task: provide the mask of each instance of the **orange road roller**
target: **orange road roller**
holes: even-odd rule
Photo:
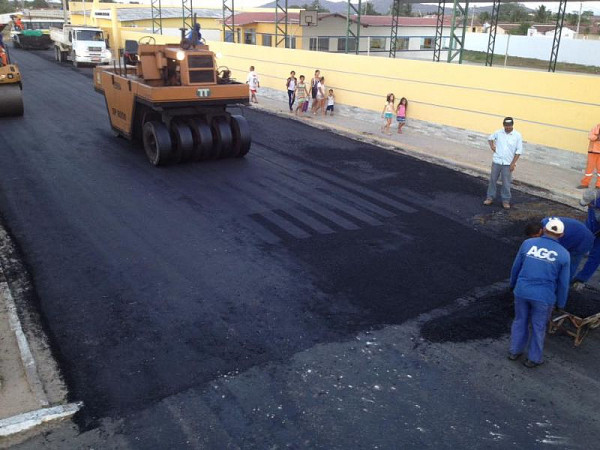
[[[194,161],[245,156],[249,152],[251,144],[250,128],[244,116],[229,114],[227,106],[249,105],[249,90],[247,84],[233,81],[227,68],[217,68],[215,54],[205,44],[192,45],[189,40],[183,39],[180,44],[156,45],[154,39],[150,37],[139,43],[135,66],[127,66],[125,62],[108,66],[97,66],[94,70],[94,86],[96,91],[104,95],[112,129],[116,135],[142,143],[149,161],[156,166]]]

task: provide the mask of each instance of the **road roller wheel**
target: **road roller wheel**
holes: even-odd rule
[[[193,135],[194,141],[194,160],[198,161],[212,158],[213,148],[213,136],[210,127],[206,123],[199,119],[193,119],[188,122]]]
[[[224,117],[215,117],[212,122],[213,148],[215,157],[220,158],[225,158],[230,157],[232,150],[232,141],[233,139],[231,129],[227,121]]]
[[[232,157],[244,157],[249,151],[251,144],[251,138],[250,127],[245,117],[238,115],[231,115],[231,129],[233,138],[232,153]]]
[[[11,83],[13,84],[0,85],[0,116],[22,116],[24,113],[24,108],[23,104],[22,91],[18,83]]]
[[[194,156],[194,141],[192,132],[188,125],[182,122],[173,121],[171,125],[171,129],[174,140],[174,144],[177,148],[180,155],[180,162],[186,162],[192,160]]]
[[[172,153],[171,149],[172,145],[171,137],[168,129],[162,122],[156,121],[150,121],[145,124],[143,128],[143,141],[144,149],[149,160],[154,166],[158,166],[167,164]]]

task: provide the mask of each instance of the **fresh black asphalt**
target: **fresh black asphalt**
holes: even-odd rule
[[[485,181],[249,108],[242,110],[252,127],[253,145],[247,158],[153,168],[140,148],[111,135],[103,98],[93,90],[90,69],[79,70],[53,62],[48,53],[13,51],[24,77],[25,117],[0,120],[0,212],[30,269],[42,317],[69,387],[71,400],[83,400],[85,407],[78,419],[83,427],[94,427],[104,418],[135,417],[142,422],[145,412],[166,399],[210,388],[218,377],[273,365],[285,365],[296,355],[320,345],[351,341],[358,334],[405,322],[425,312],[448,305],[469,291],[506,279],[520,238],[521,221],[511,221],[507,212],[481,207]],[[266,445],[270,440],[240,441],[236,437],[251,429],[284,441],[302,436],[269,431],[248,415],[225,414],[216,396],[207,408],[221,412],[229,434],[220,441],[247,447]],[[160,448],[179,440],[165,423],[153,436],[139,436],[139,448]],[[516,209],[541,200],[515,192]],[[498,220],[487,226],[476,223],[473,217],[493,214]],[[366,447],[371,435],[367,429],[355,438]],[[324,430],[323,438],[312,445],[332,445]],[[416,447],[428,441],[409,438],[407,445]]]

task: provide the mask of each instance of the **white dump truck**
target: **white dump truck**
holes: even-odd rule
[[[107,48],[103,32],[100,28],[82,26],[64,25],[62,29],[54,28],[50,28],[50,36],[53,42],[55,51],[55,59],[60,62],[71,61],[76,68],[81,64],[108,64],[111,60],[111,53]]]

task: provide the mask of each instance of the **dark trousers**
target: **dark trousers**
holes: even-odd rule
[[[289,104],[289,108],[291,112],[293,110],[293,106],[295,99],[295,92],[294,90],[290,90],[288,89]]]

